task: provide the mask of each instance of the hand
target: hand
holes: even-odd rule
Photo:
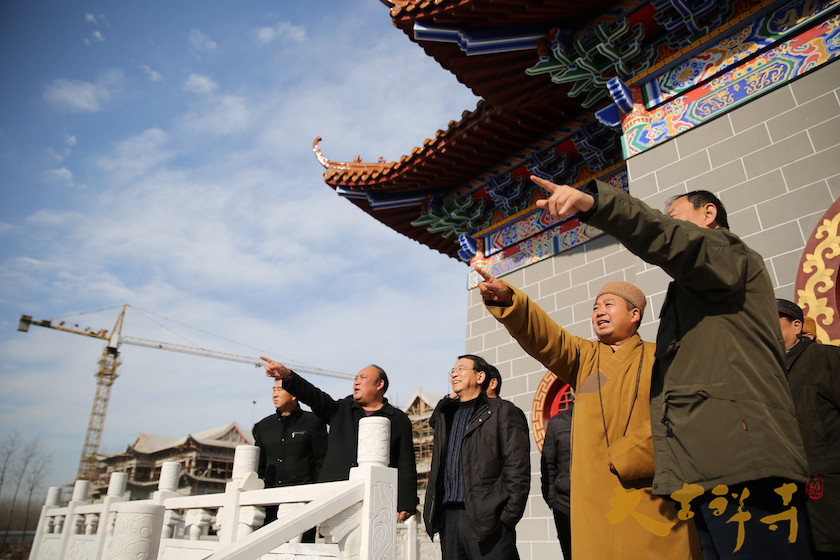
[[[398,522],[402,522],[406,520],[416,513],[416,511],[401,511],[397,512],[397,520]]]
[[[291,372],[292,371],[283,364],[279,362],[276,362],[264,356],[260,356],[260,359],[267,362],[264,368],[267,376],[285,381],[290,378]]]
[[[478,283],[479,292],[485,301],[504,306],[510,306],[513,302],[513,292],[505,283],[491,275],[483,269],[475,265],[474,269],[484,280]]]
[[[536,205],[541,208],[547,209],[552,217],[563,220],[578,213],[588,211],[594,206],[595,200],[591,195],[574,188],[567,185],[558,185],[542,178],[532,175],[530,178],[533,182],[551,193],[548,199],[537,200]]]

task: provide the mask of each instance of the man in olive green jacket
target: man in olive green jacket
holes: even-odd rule
[[[796,521],[804,525],[800,510],[801,484],[806,478],[806,461],[790,392],[784,373],[783,345],[772,284],[761,257],[729,231],[724,207],[716,197],[704,190],[678,197],[669,204],[667,215],[654,210],[627,193],[595,180],[579,190],[531,176],[533,181],[553,194],[537,204],[561,220],[576,214],[580,220],[605,231],[646,262],[657,265],[673,278],[661,311],[651,391],[651,420],[656,464],[652,492],[676,498],[697,525],[705,558],[808,558],[807,531],[797,529]]]

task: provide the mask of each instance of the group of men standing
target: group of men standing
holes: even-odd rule
[[[648,299],[635,285],[621,281],[606,283],[595,297],[591,319],[596,341],[570,335],[522,291],[475,266],[482,279],[478,287],[487,308],[524,350],[575,390],[574,415],[555,422],[544,444],[543,495],[553,510],[565,558],[595,559],[839,558],[840,546],[840,349],[823,346],[802,336],[803,311],[791,302],[776,299],[763,259],[729,231],[726,212],[720,200],[708,191],[697,191],[671,199],[664,214],[620,190],[595,180],[578,189],[531,177],[551,195],[537,204],[561,220],[573,215],[613,236],[640,259],[660,267],[672,278],[660,315],[656,343],[642,341],[638,332]],[[430,535],[440,534],[443,559],[518,559],[515,526],[523,516],[530,488],[530,442],[523,412],[493,391],[502,382],[497,370],[478,355],[459,356],[449,375],[453,394],[440,402],[433,415],[434,447],[423,517]],[[391,462],[399,471],[398,517],[404,519],[416,511],[416,475],[409,420],[383,398],[388,382],[384,370],[372,365],[358,373],[352,396],[336,401],[278,362],[268,361],[265,370],[330,426],[326,455],[318,481],[345,479],[354,462],[358,420],[365,415],[386,415],[392,420]],[[546,474],[557,470],[557,457],[569,456],[568,480],[545,483]],[[561,420],[571,442],[553,434]],[[266,476],[272,459],[265,454]],[[566,540],[570,518],[571,546]]]
[[[452,395],[440,401],[430,421],[435,429],[432,461],[424,509],[424,520],[430,536],[440,533],[443,558],[481,558],[507,560],[518,558],[515,529],[524,512],[530,488],[530,466],[528,428],[524,413],[510,402],[497,397],[502,380],[497,369],[478,356],[466,355],[459,357],[450,373]],[[417,511],[417,477],[410,421],[404,412],[390,405],[384,395],[388,387],[387,375],[380,366],[371,365],[360,370],[355,377],[352,395],[337,401],[281,363],[265,358],[267,375],[275,378],[274,401],[277,412],[254,425],[255,444],[261,448],[259,474],[268,487],[347,479],[351,468],[356,464],[359,420],[366,416],[385,416],[391,420],[390,466],[398,469],[397,520],[405,520]],[[312,412],[301,412],[298,401],[308,404]],[[311,531],[304,535],[304,542],[312,542],[315,534]],[[266,523],[276,519],[276,510],[267,514]],[[331,426],[327,436],[324,424]]]

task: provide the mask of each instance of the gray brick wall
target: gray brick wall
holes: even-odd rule
[[[631,192],[659,210],[670,196],[701,188],[713,191],[722,199],[729,213],[731,229],[764,256],[778,296],[793,299],[794,283],[801,253],[818,220],[840,193],[840,63],[835,62],[713,121],[627,161]],[[669,278],[657,268],[640,261],[611,238],[603,236],[570,251],[505,276],[505,280],[521,288],[573,335],[589,338],[593,336],[589,320],[593,297],[604,283],[618,279],[635,283],[648,295],[648,307],[640,333],[647,340],[655,340],[658,313]],[[470,290],[465,352],[479,354],[498,366],[504,378],[504,397],[518,405],[530,419],[533,395],[546,370],[541,364],[528,357],[483,307],[477,290]],[[531,438],[532,490],[524,518],[517,529],[521,558],[534,559],[560,556],[551,514],[539,494],[539,450]]]

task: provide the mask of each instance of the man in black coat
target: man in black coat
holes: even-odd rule
[[[359,420],[367,416],[382,416],[388,418],[391,424],[390,441],[390,466],[398,469],[397,519],[402,522],[415,513],[418,504],[417,489],[417,477],[412,436],[411,422],[405,413],[389,404],[384,395],[388,387],[387,373],[377,365],[366,366],[357,373],[353,385],[353,394],[342,399],[335,400],[281,363],[262,357],[268,363],[265,367],[267,376],[280,380],[284,388],[301,402],[309,406],[315,414],[330,426],[327,453],[318,480],[324,482],[348,480],[351,467],[357,466],[358,428]]]
[[[806,487],[808,497],[806,511],[810,527],[811,542],[815,559],[840,559],[840,348],[830,345],[823,345],[803,335],[802,329],[804,321],[803,310],[790,300],[776,299],[777,307],[786,352],[785,365],[808,461],[809,477]]]
[[[530,470],[528,430],[524,413],[510,402],[499,398],[488,398],[482,389],[488,365],[481,357],[465,354],[459,358],[450,374],[451,387],[458,398],[441,404],[435,424],[432,460],[424,508],[424,519],[428,535],[441,534],[441,548],[443,560],[463,559],[474,560],[518,560],[515,527],[524,513],[530,486]]]
[[[255,445],[260,448],[258,474],[268,488],[306,484],[315,482],[322,466],[327,447],[327,435],[325,423],[313,413],[302,411],[296,398],[284,390],[280,381],[275,381],[273,389],[273,403],[276,409],[276,413],[266,417],[254,425],[252,432],[255,439]],[[277,519],[277,506],[266,508],[265,524]],[[309,534],[304,534],[304,542],[314,542],[314,530]]]
[[[571,560],[570,503],[570,480],[569,476],[571,451],[570,446],[570,434],[573,402],[567,408],[558,412],[550,418],[545,431],[541,459],[541,488],[543,497],[547,504],[552,510],[558,537],[564,560]]]

